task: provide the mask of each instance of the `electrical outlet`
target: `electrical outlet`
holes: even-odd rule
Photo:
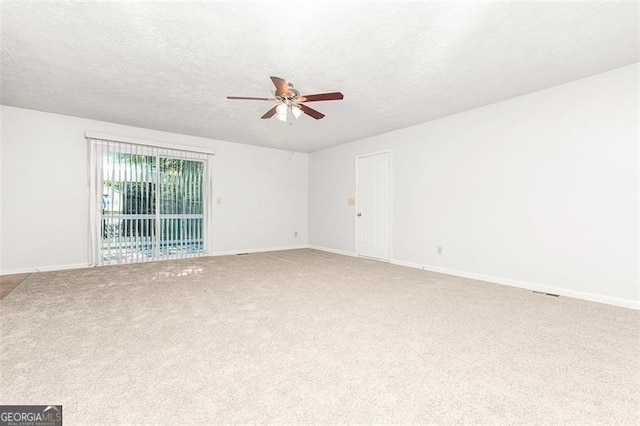
[[[298,237],[298,233],[296,230],[294,233],[294,237],[298,238],[296,237]]]
[[[437,249],[437,254],[439,255],[443,255],[443,248],[442,246],[438,246]]]
[[[221,205],[222,203],[222,199],[218,197],[216,200],[216,204],[218,205]]]

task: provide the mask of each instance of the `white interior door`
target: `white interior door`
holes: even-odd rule
[[[386,152],[357,158],[357,247],[359,256],[367,257],[384,260],[390,260],[391,205],[391,175],[390,152]]]

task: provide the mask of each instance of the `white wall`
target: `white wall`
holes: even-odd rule
[[[393,256],[396,262],[533,288],[558,289],[564,294],[627,305],[638,306],[638,64],[630,66],[416,126],[310,154],[309,167],[309,229],[311,245],[351,253],[355,250],[354,207],[347,206],[347,199],[355,196],[355,156],[392,148],[394,192]],[[437,255],[437,246],[443,246],[443,255]]]
[[[72,267],[88,264],[88,212],[87,143],[83,136],[86,131],[171,143],[178,146],[212,147],[217,151],[214,160],[214,197],[223,199],[221,205],[214,205],[213,248],[216,253],[233,252],[307,245],[307,202],[308,155],[194,137],[3,106],[1,150],[2,158],[1,273]]]

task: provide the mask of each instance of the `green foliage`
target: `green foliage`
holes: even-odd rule
[[[156,197],[158,197],[160,214],[203,214],[203,182],[204,162],[159,156],[159,160],[152,156],[123,153],[113,153],[105,159],[105,166],[113,168],[117,165],[119,173],[124,174],[130,180],[120,181],[118,176],[114,176],[114,180],[104,180],[104,186],[112,201],[122,193],[122,204],[121,209],[123,214],[155,214]],[[159,182],[155,181],[159,176]],[[103,213],[108,212],[104,208]]]

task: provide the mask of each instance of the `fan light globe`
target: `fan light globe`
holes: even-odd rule
[[[285,122],[287,119],[287,109],[288,109],[286,104],[279,104],[276,109],[277,113],[276,118],[281,121]]]
[[[296,106],[292,107],[292,113],[297,120],[302,113],[302,112],[301,108],[299,106]]]

